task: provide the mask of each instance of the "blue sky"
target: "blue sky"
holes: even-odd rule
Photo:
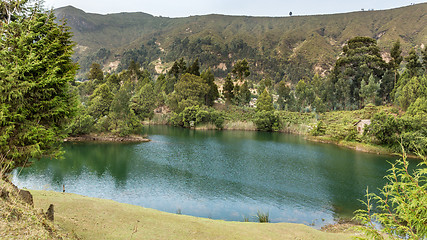
[[[231,15],[268,16],[286,16],[292,11],[294,15],[307,15],[326,14],[350,12],[371,9],[380,10],[406,6],[415,3],[422,3],[426,1],[406,0],[354,0],[350,1],[340,0],[260,0],[190,0],[45,0],[45,6],[57,8],[63,6],[72,5],[87,12],[96,13],[141,12],[149,13],[156,16],[175,17],[184,17],[192,15],[201,15],[213,13]]]

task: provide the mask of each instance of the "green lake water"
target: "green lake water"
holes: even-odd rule
[[[257,211],[269,213],[271,222],[291,222],[312,225],[318,228],[326,224],[332,223],[340,217],[349,217],[356,208],[362,207],[357,199],[364,199],[366,188],[374,191],[385,183],[384,176],[390,166],[387,160],[393,161],[395,157],[361,153],[333,145],[309,142],[298,136],[276,133],[233,131],[200,131],[162,126],[150,126],[144,130],[152,141],[148,143],[128,144],[106,143],[69,143],[64,145],[65,154],[62,160],[43,159],[20,172],[15,170],[12,181],[21,188],[61,191],[64,184],[66,191],[93,197],[108,199],[173,213],[180,212],[187,215],[235,221],[243,221],[246,216],[254,222]]]

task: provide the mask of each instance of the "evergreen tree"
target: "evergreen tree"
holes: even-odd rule
[[[285,80],[283,80],[279,82],[276,87],[277,94],[279,95],[278,101],[279,107],[281,110],[285,110],[287,105],[289,105],[291,97],[291,90],[289,86],[287,84]]]
[[[199,105],[200,106],[205,103],[205,97],[208,92],[208,86],[202,78],[188,73],[182,76],[180,80],[176,83],[174,91],[169,98],[169,107],[176,112],[180,112],[187,107]]]
[[[198,57],[189,68],[188,67],[187,73],[194,74],[192,75],[200,76],[200,69]]]
[[[97,81],[102,82],[104,79],[104,75],[101,67],[100,64],[96,63],[92,63],[92,64],[89,71],[87,78],[90,80],[99,80]]]
[[[93,118],[98,119],[101,117],[108,115],[110,108],[110,106],[114,98],[114,94],[111,91],[107,84],[102,84],[95,89],[94,93],[91,95],[90,100],[88,106],[88,112]]]
[[[205,98],[205,104],[208,106],[213,106],[215,100],[218,99],[219,95],[218,88],[214,81],[215,81],[214,75],[210,68],[209,69],[203,72],[202,72],[201,76],[205,81],[205,82],[209,87],[208,86],[208,91]]]
[[[228,104],[232,103],[232,102],[234,98],[234,91],[233,93],[234,86],[230,75],[227,75],[223,88],[223,94]]]
[[[155,108],[156,98],[154,90],[154,86],[150,83],[149,83],[145,85],[131,98],[131,102],[130,107],[132,109],[136,116],[143,120],[147,118],[151,119],[153,117]]]
[[[273,111],[274,109],[272,100],[271,96],[268,92],[267,89],[264,89],[264,90],[257,100],[256,105],[256,109],[258,112],[263,111]]]
[[[249,103],[251,99],[251,92],[248,85],[247,81],[245,81],[242,85],[240,89],[239,96],[240,102],[244,105],[250,104]]]
[[[376,79],[381,79],[389,65],[385,63],[381,56],[376,40],[368,37],[356,37],[349,40],[347,44],[343,48],[343,55],[337,60],[332,73],[332,82],[335,86],[334,88],[335,92],[334,93],[338,101],[341,102],[341,108],[346,108],[359,105],[360,97],[359,91],[362,80],[368,81],[370,75],[373,74]]]
[[[362,101],[375,104],[375,98],[377,95],[378,91],[380,88],[380,84],[376,81],[375,77],[372,74],[370,75],[368,84],[366,84],[365,80],[362,80],[360,91],[360,95],[362,99]],[[368,101],[365,100],[368,99]]]
[[[407,62],[406,66],[406,70],[408,73],[410,77],[418,76],[422,74],[422,70],[423,66],[419,59],[418,55],[416,53],[415,49],[411,49],[408,56],[405,59],[406,63]]]
[[[238,79],[239,80],[243,82],[244,78],[249,76],[250,74],[250,72],[247,60],[246,59],[242,59],[244,60],[238,61],[236,62],[232,70],[232,73],[236,75]]]
[[[394,72],[395,77],[394,78],[394,85],[396,84],[398,77],[398,70],[400,65],[403,60],[403,58],[401,54],[402,52],[400,45],[400,41],[396,41],[393,45],[391,50],[390,53],[391,57],[391,61],[389,63]]]
[[[70,90],[70,83],[73,82],[77,67],[71,60],[73,45],[71,41],[71,34],[68,27],[57,23],[53,12],[46,12],[39,7],[41,2],[36,2],[36,7],[30,7],[27,1],[1,1],[0,6],[1,12],[0,21],[0,94],[0,168],[7,172],[17,167],[29,164],[30,160],[44,156],[57,157],[60,153],[60,144],[65,136],[65,129],[76,110],[77,103]]]

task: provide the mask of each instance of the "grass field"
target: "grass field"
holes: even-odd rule
[[[119,203],[113,201],[87,197],[69,193],[61,193],[45,191],[31,191],[34,197],[35,208],[41,208],[45,209],[52,203],[55,207],[55,224],[58,228],[74,234],[81,239],[351,239],[352,235],[348,233],[326,233],[301,224],[279,223],[228,222],[167,213],[132,205]]]

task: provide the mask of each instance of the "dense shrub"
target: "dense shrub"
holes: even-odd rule
[[[398,144],[399,140],[399,134],[401,133],[402,125],[400,119],[392,115],[388,114],[384,112],[376,113],[371,120],[371,125],[367,126],[365,132],[367,134],[373,136],[378,140],[379,144],[387,145],[392,146]]]
[[[255,116],[254,122],[258,130],[263,131],[279,131],[282,127],[282,126],[279,115],[277,114],[273,111],[267,111],[263,110],[258,112],[257,112]]]
[[[215,125],[217,129],[222,129],[224,124],[224,116],[219,112],[211,108],[201,107],[197,105],[195,106],[186,107],[183,111],[178,114],[174,112],[169,120],[170,125],[185,127],[187,128],[191,127],[195,127],[199,124],[207,123],[211,123]]]
[[[319,121],[317,125],[311,130],[311,135],[316,136],[320,136],[325,135],[326,131],[326,129],[325,125],[323,121]]]

